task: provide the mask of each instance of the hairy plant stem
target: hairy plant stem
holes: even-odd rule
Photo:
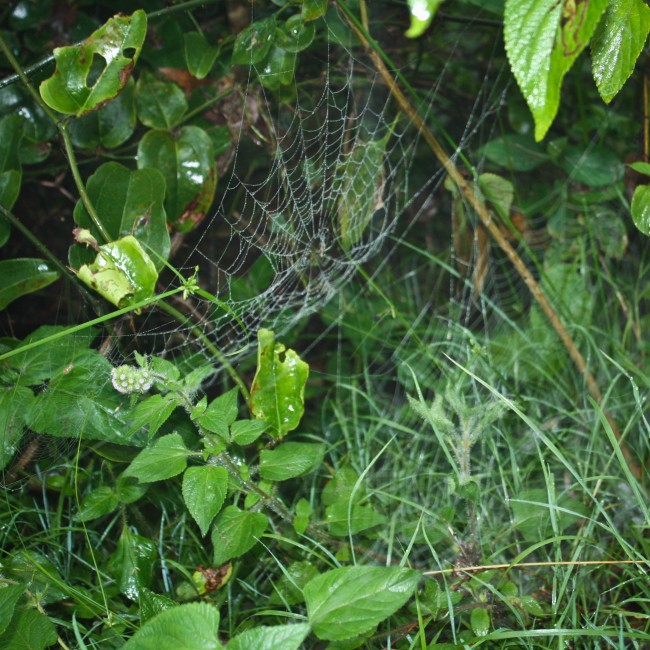
[[[103,238],[105,242],[110,242],[111,238],[101,221],[89,198],[84,184],[80,174],[73,146],[67,128],[67,124],[50,109],[33,86],[3,38],[0,33],[0,48],[30,94],[39,106],[55,125],[59,132],[63,141],[69,167],[82,202],[95,226]]]
[[[476,194],[472,186],[463,176],[396,82],[396,75],[390,71],[379,52],[379,47],[353,16],[342,0],[335,0],[347,22],[366,49],[373,63],[401,110],[418,130],[427,144],[467,202],[474,210],[485,227],[508,258],[526,285],[560,339],[577,369],[584,378],[590,394],[598,404],[602,403],[603,395],[587,363],[557,312],[554,308],[543,290],[514,248],[503,234],[484,203]],[[614,419],[609,413],[605,411],[605,416],[610,425],[631,472],[638,479],[644,475],[644,470],[636,461],[631,451],[627,446]]]

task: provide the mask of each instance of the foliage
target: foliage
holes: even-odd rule
[[[97,647],[136,649],[432,648],[547,643],[601,639],[647,643],[649,590],[636,566],[647,562],[645,491],[621,455],[622,444],[646,451],[644,309],[648,300],[645,243],[621,215],[629,209],[639,233],[650,235],[650,164],[646,158],[623,164],[632,125],[629,90],[650,29],[650,10],[642,0],[447,0],[409,0],[407,4],[284,0],[264,2],[243,20],[217,3],[146,3],[146,8],[112,16],[111,2],[62,8],[50,2],[17,0],[3,13],[0,40],[7,79],[0,88],[0,308],[10,325],[21,309],[37,309],[29,327],[0,338],[0,467],[9,485],[0,514],[0,646],[4,648]],[[353,58],[364,88],[378,85],[361,45],[369,34],[371,49],[466,163],[468,191],[484,202],[504,239],[520,247],[555,310],[590,353],[608,389],[605,402],[630,422],[619,442],[605,406],[591,402],[540,306],[511,285],[503,307],[489,280],[500,262],[463,189],[446,179],[432,210],[449,211],[451,225],[428,224],[426,197],[431,154],[415,136],[413,147],[427,164],[388,181],[387,168],[407,147],[419,117],[392,108],[390,87],[378,105],[348,84],[322,102],[333,115],[345,107],[361,135],[320,170],[291,158],[284,169],[289,193],[294,170],[319,208],[309,229],[322,235],[319,250],[305,250],[288,216],[273,210],[282,187],[264,197],[275,228],[290,234],[283,256],[297,256],[295,283],[309,288],[311,270],[336,255],[348,261],[372,234],[389,184],[403,183],[405,222],[381,260],[352,260],[362,284],[322,291],[336,298],[306,323],[287,316],[282,334],[258,323],[256,365],[244,355],[236,363],[218,347],[246,328],[227,299],[283,299],[265,294],[275,257],[238,258],[237,238],[220,238],[208,217],[227,192],[223,179],[274,167],[280,141],[301,113],[297,92],[318,94],[322,79],[335,86],[341,60]],[[436,107],[439,69],[451,68],[457,103],[480,95],[492,64],[512,73],[513,89],[497,79],[504,107],[497,127],[472,140],[450,106]],[[198,277],[212,262],[178,253],[211,236],[218,256],[238,272],[225,292],[209,293]],[[465,19],[470,6],[487,25],[503,27],[503,50]],[[66,462],[29,455],[48,441],[71,442]],[[620,563],[582,581],[574,564],[588,558]],[[553,573],[515,574],[527,560],[554,563]],[[305,151],[326,147],[327,136],[304,129]],[[48,325],[53,307],[66,303],[70,324]],[[580,55],[589,46],[594,90],[584,82]],[[253,222],[236,235],[263,242],[265,228]],[[223,333],[210,326],[213,313],[227,314],[233,329]],[[431,45],[439,34],[457,39],[443,56]],[[45,29],[54,15],[58,39],[73,44],[55,48]],[[30,63],[52,52],[46,73]],[[596,97],[608,104],[618,97],[617,113],[604,112]],[[234,96],[246,107],[237,116],[227,101]],[[51,218],[61,210],[75,231]],[[172,354],[168,346],[175,335],[185,337]],[[390,116],[375,130],[370,115]],[[336,43],[340,59],[322,59]],[[211,357],[193,354],[196,340]],[[254,194],[236,199],[265,203]]]

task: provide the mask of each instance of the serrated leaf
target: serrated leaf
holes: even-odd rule
[[[237,401],[239,392],[239,388],[234,388],[229,391],[219,396],[210,402],[208,406],[198,419],[198,423],[207,430],[220,436],[225,440],[229,440],[229,435],[228,428],[236,419],[238,412]]]
[[[55,48],[53,53],[56,63],[54,75],[40,84],[40,96],[51,108],[62,113],[79,116],[102,105],[119,94],[126,84],[140,53],[146,35],[147,25],[147,17],[145,11],[137,10],[130,16],[116,16],[110,19],[79,46]],[[95,59],[104,66],[95,81],[89,79]]]
[[[4,650],[43,650],[57,642],[56,628],[47,616],[35,609],[19,609],[5,631],[0,637],[0,647]]]
[[[137,600],[140,594],[141,589],[151,585],[153,573],[153,566],[157,556],[156,544],[151,540],[134,533],[124,526],[114,553],[110,558],[109,567],[112,574],[116,576],[118,586],[121,592],[132,600]]]
[[[46,260],[27,258],[15,258],[0,261],[0,310],[5,309],[8,304],[25,295],[39,290],[55,282],[60,276],[59,270]]]
[[[119,501],[117,494],[113,488],[107,486],[103,486],[94,490],[85,497],[81,503],[79,510],[73,518],[78,521],[90,521],[110,513],[118,507]]]
[[[510,214],[510,210],[514,197],[514,188],[511,182],[504,178],[495,174],[489,173],[485,173],[478,176],[478,184],[481,192],[489,202],[497,208],[498,212],[506,217]]]
[[[129,504],[138,500],[147,492],[149,485],[139,483],[135,477],[127,476],[122,474],[117,477],[115,484],[115,490],[120,504]]]
[[[26,414],[31,407],[35,398],[31,390],[22,386],[0,387],[0,430],[3,434],[0,438],[0,471],[6,467],[19,449],[21,440],[25,430],[26,422]]]
[[[641,185],[636,187],[631,204],[631,214],[636,227],[645,235],[650,236],[650,185]]]
[[[394,613],[407,602],[412,595],[420,578],[420,574],[414,570],[397,567],[377,567],[353,566],[335,569],[322,574],[313,579],[305,586],[304,591],[309,620],[316,635],[320,639],[333,641],[347,639],[367,632]]]
[[[227,645],[227,650],[297,650],[310,632],[310,624],[293,624],[270,626],[259,626],[245,631],[230,640]]]
[[[271,435],[276,438],[282,438],[288,432],[297,427],[304,412],[304,389],[309,373],[309,367],[292,349],[286,350],[283,344],[275,342],[274,334],[271,330],[259,329],[258,336],[257,370],[251,387],[249,403],[251,412],[256,418],[268,421],[271,427]]]
[[[171,415],[174,410],[178,405],[173,394],[162,395],[158,394],[146,398],[137,404],[130,414],[129,436],[143,429],[147,429],[148,437],[150,440],[158,430]]]
[[[212,465],[206,465],[199,467],[191,467],[186,470],[183,477],[182,490],[183,498],[190,513],[199,526],[202,536],[206,535],[214,518],[221,509],[227,493],[228,483],[228,473],[225,467],[220,467]]]
[[[410,26],[405,35],[410,38],[416,38],[422,35],[428,27],[433,19],[438,8],[443,0],[408,0],[408,6],[410,14]]]
[[[273,605],[295,605],[304,602],[303,588],[308,582],[319,574],[317,567],[308,561],[294,562],[286,568],[285,572],[274,585],[274,590],[269,599],[269,603]]]
[[[149,75],[143,75],[136,84],[135,101],[138,118],[145,126],[155,129],[169,129],[178,125],[187,111],[188,107],[187,101],[183,92],[177,84],[167,81],[159,81]]]
[[[279,481],[285,480],[303,475],[318,468],[322,462],[325,451],[325,445],[316,443],[285,442],[273,449],[268,449],[260,451],[260,475],[264,480]]]
[[[233,442],[239,445],[244,446],[251,444],[261,436],[265,432],[269,425],[268,422],[257,420],[241,420],[233,423],[231,427],[231,434]]]
[[[134,101],[134,83],[132,78],[128,80],[123,90],[116,98],[100,108],[71,121],[69,131],[73,144],[77,147],[88,149],[96,149],[100,147],[107,149],[113,149],[124,143],[130,138],[134,131],[136,123],[136,117]]]
[[[133,460],[125,472],[124,476],[132,476],[144,483],[164,480],[175,476],[183,472],[187,466],[187,458],[190,453],[178,432],[160,437],[149,447],[141,451]]]
[[[592,71],[599,92],[603,100],[608,103],[615,97],[632,73],[636,62],[644,47],[650,28],[650,9],[643,0],[609,0],[605,12],[596,29],[591,43]]]
[[[140,591],[139,601],[140,615],[142,623],[146,622],[163,611],[176,607],[179,604],[171,598],[162,594],[158,594],[143,586]]]
[[[232,64],[249,65],[261,62],[268,54],[275,38],[276,25],[274,17],[256,21],[246,28],[241,31],[237,36],[233,49],[232,60]]]
[[[156,169],[131,170],[117,162],[109,162],[101,165],[87,181],[87,192],[90,200],[95,208],[106,231],[113,241],[132,234],[143,246],[157,270],[161,269],[170,252],[170,239],[166,221],[167,217],[163,204],[166,189],[163,175]],[[88,229],[96,239],[102,238],[82,203],[78,200],[73,214],[75,222],[81,227]]]
[[[204,79],[210,72],[220,51],[219,47],[210,46],[203,34],[199,32],[189,32],[184,34],[184,44],[185,58],[189,72],[198,79]]]
[[[578,3],[571,0],[506,0],[504,14],[504,37],[506,49],[511,68],[532,113],[535,123],[535,138],[538,142],[544,137],[555,117],[559,106],[561,85],[565,74],[588,43],[607,4],[607,0],[592,0]]]
[[[146,133],[140,141],[138,148],[138,168],[157,168],[162,174],[166,183],[165,207],[168,220],[179,230],[183,232],[189,231],[201,222],[212,204],[217,184],[217,171],[211,139],[202,128],[195,126],[184,126],[173,134],[166,130],[153,130]]]
[[[257,543],[257,539],[264,531],[268,524],[268,519],[264,514],[255,512],[243,511],[235,506],[227,506],[219,515],[214,525],[211,538],[214,549],[214,555],[213,564],[218,567],[233,558],[239,557],[252,548]]]
[[[158,275],[155,265],[135,237],[128,235],[99,247],[94,263],[82,265],[78,271],[78,278],[110,302],[118,307],[122,307],[144,300],[153,296]]]
[[[0,589],[0,634],[4,633],[11,621],[16,604],[23,594],[25,590],[25,586],[20,584],[16,585],[9,584]]]
[[[219,613],[217,608],[206,603],[191,603],[167,609],[158,614],[150,620],[123,646],[124,650],[221,650],[224,646],[218,641],[219,623]]]

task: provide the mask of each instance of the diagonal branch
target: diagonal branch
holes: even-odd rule
[[[366,49],[374,65],[402,111],[417,129],[460,192],[472,207],[485,227],[508,258],[526,285],[565,347],[576,368],[585,379],[588,391],[595,401],[600,404],[603,398],[602,393],[582,354],[543,290],[514,248],[499,229],[483,201],[475,193],[472,187],[463,176],[401,89],[377,50],[377,44],[371,43],[367,34],[353,18],[344,4],[337,0],[336,3],[347,22]],[[631,451],[625,443],[617,425],[609,413],[605,411],[605,416],[613,431],[617,442],[632,473],[638,479],[644,475],[643,469],[637,462]]]

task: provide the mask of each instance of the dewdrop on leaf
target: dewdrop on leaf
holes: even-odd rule
[[[127,365],[123,365],[111,369],[111,379],[114,389],[123,394],[140,393],[145,393],[150,390],[153,384],[153,379],[150,372],[146,369]]]

